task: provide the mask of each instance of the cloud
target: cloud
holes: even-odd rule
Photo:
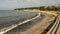
[[[31,2],[33,0],[26,0],[27,2]]]
[[[25,0],[28,2],[35,2],[39,0],[37,0]]]
[[[53,5],[60,4],[60,0],[0,0],[0,10],[1,8],[6,9],[11,9],[18,8],[27,7],[38,6],[49,5]]]
[[[12,9],[16,8],[18,3],[15,1],[7,1],[3,2],[0,2],[0,9],[3,9],[1,8],[6,9]]]

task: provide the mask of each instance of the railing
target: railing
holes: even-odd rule
[[[60,23],[60,17],[59,19],[60,16],[59,15],[55,18],[54,23],[53,22],[51,28],[48,29],[47,27],[48,31],[45,30],[42,34],[56,34],[58,28]]]

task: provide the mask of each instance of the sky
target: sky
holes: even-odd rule
[[[0,0],[0,10],[11,10],[16,8],[20,8],[29,7],[34,7],[43,6],[47,6],[50,5],[48,6],[52,5],[56,5],[60,4],[60,0]]]

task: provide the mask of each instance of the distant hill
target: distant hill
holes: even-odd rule
[[[13,10],[29,10],[27,9],[31,10],[36,9],[42,10],[53,11],[60,11],[60,6],[43,6],[39,7],[34,7],[22,8],[17,8]]]

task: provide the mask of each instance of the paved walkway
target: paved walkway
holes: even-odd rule
[[[22,32],[18,32],[18,34],[41,34],[41,32],[50,24],[46,21],[50,19],[49,18],[47,15],[44,19],[33,26],[29,29],[25,30],[27,31]]]
[[[16,28],[11,31],[10,31],[4,34],[41,34],[42,31],[45,30],[46,26],[47,28],[50,23],[47,22],[47,19],[49,22],[50,16],[49,18],[46,14],[45,18],[42,14],[43,17],[40,16],[39,18],[26,24],[23,24],[23,25]]]
[[[57,33],[55,34],[60,34],[60,23],[59,26],[57,30]],[[60,14],[59,16],[59,22],[60,20]]]
[[[60,24],[59,26],[56,34],[60,34]]]

